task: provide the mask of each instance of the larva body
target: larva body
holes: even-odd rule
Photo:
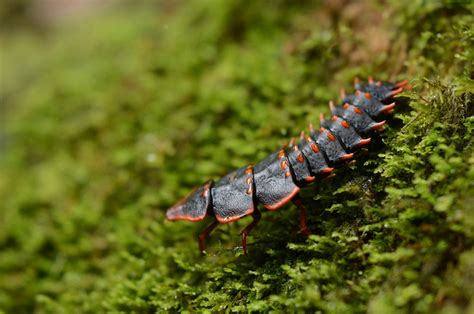
[[[181,201],[166,212],[167,219],[174,220],[201,221],[207,216],[212,216],[215,220],[199,235],[199,248],[203,253],[205,239],[218,224],[231,222],[249,215],[253,215],[253,222],[242,231],[242,245],[245,255],[247,236],[260,219],[261,215],[257,207],[258,203],[268,210],[276,210],[290,201],[294,202],[300,210],[300,227],[303,234],[310,234],[306,225],[306,210],[298,196],[300,189],[329,174],[336,168],[341,166],[351,160],[359,149],[370,142],[370,134],[381,128],[386,121],[378,121],[382,115],[391,112],[395,106],[392,98],[409,86],[406,81],[395,84],[387,82],[375,82],[370,76],[367,84],[360,84],[359,80],[355,80],[355,94],[347,95],[341,90],[342,103],[339,107],[330,102],[332,117],[329,121],[321,115],[320,127],[317,131],[310,124],[310,132],[306,136],[303,131],[297,144],[293,138],[287,147],[278,150],[262,161],[254,166],[248,165],[230,173],[216,182],[209,181],[204,185],[195,189]]]

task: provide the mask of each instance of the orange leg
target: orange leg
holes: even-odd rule
[[[247,237],[250,233],[253,228],[259,223],[261,217],[261,213],[259,212],[257,208],[255,208],[255,210],[252,215],[253,219],[253,220],[246,228],[242,230],[241,234],[241,238],[244,255],[247,255]]]
[[[300,210],[300,231],[303,235],[308,236],[311,234],[309,229],[307,225],[307,211],[306,207],[302,204],[300,197],[297,195],[292,201]]]
[[[199,247],[200,251],[202,254],[206,254],[205,247],[205,241],[211,231],[217,227],[218,223],[217,219],[216,219],[209,225],[200,233],[198,238],[199,242]]]

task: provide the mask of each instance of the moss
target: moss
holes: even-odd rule
[[[43,34],[21,31],[1,35],[4,41],[5,78],[2,91],[0,146],[0,309],[8,312],[199,311],[278,311],[404,313],[421,312],[460,312],[473,310],[474,175],[472,141],[474,131],[472,70],[474,38],[472,4],[414,1],[373,2],[336,4],[332,2],[295,4],[291,1],[253,2],[208,0],[164,5],[124,6]],[[410,79],[415,89],[404,94],[389,127],[356,163],[338,171],[338,175],[304,190],[303,198],[310,211],[309,224],[313,235],[306,239],[297,233],[297,211],[291,204],[274,213],[267,212],[250,238],[249,257],[242,257],[238,233],[250,218],[219,227],[208,241],[209,256],[200,257],[195,238],[206,223],[165,222],[164,212],[193,186],[245,164],[258,161],[327,109],[325,104],[356,76],[372,74],[382,79]]]

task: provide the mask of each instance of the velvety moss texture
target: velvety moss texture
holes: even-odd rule
[[[198,0],[151,2],[138,6],[132,1],[61,27],[44,30],[21,28],[1,33],[2,49],[0,125],[0,313],[146,312],[199,312],[462,313],[474,311],[474,193],[473,114],[474,6],[467,1],[296,1],[236,1]],[[351,91],[353,77],[373,74],[375,78],[394,81],[409,79],[414,89],[403,93],[390,125],[355,163],[337,171],[337,175],[302,191],[309,213],[310,238],[298,234],[298,211],[290,204],[275,212],[264,212],[262,221],[249,238],[249,257],[242,256],[239,231],[252,220],[248,217],[232,224],[220,225],[208,241],[208,255],[202,258],[197,249],[196,235],[208,222],[165,222],[165,211],[195,186],[244,165],[258,162],[310,123],[319,121],[319,113],[329,113],[327,101],[337,99],[341,86]]]

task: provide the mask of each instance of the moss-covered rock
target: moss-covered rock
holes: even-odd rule
[[[473,80],[474,40],[472,4],[420,1],[354,2],[235,1],[202,0],[133,6],[128,4],[45,33],[18,30],[3,34],[0,151],[0,312],[206,311],[297,311],[394,313],[474,311],[474,229]],[[310,210],[309,225],[313,235],[306,239],[298,234],[297,211],[291,204],[272,214],[267,212],[249,240],[249,257],[244,257],[239,246],[239,231],[250,218],[219,227],[208,241],[209,256],[201,257],[197,249],[196,236],[206,223],[165,222],[164,211],[196,185],[253,161],[257,162],[327,110],[326,101],[335,98],[340,87],[350,88],[352,77],[372,74],[380,79],[410,79],[414,90],[404,93],[391,125],[356,163],[338,171],[338,175],[305,190],[302,197]]]

